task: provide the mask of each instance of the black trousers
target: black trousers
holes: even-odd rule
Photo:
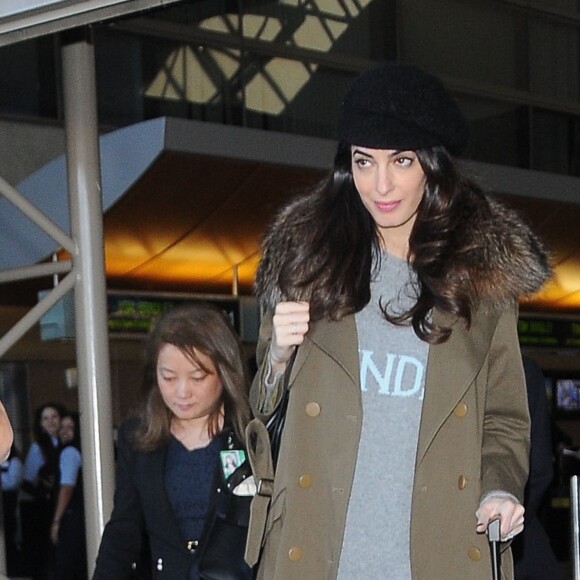
[[[22,534],[22,557],[26,575],[36,580],[53,580],[54,552],[50,537],[50,529],[53,513],[53,506],[51,500],[36,499],[20,501],[21,528]]]
[[[55,547],[55,576],[57,580],[87,580],[87,565],[86,542],[84,519],[84,514],[82,510],[66,510],[60,522],[58,541]]]

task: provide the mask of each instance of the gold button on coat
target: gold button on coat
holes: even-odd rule
[[[300,476],[299,481],[299,486],[304,489],[308,488],[312,486],[313,480],[312,476],[309,474],[304,474]]]
[[[458,481],[458,488],[461,490],[465,489],[465,488],[467,484],[467,477],[463,474],[459,476]]]
[[[315,417],[319,415],[321,410],[320,405],[316,402],[308,402],[306,406],[306,414],[311,417]]]
[[[462,402],[455,407],[454,412],[455,416],[461,418],[466,416],[468,411],[468,406],[466,403]]]
[[[471,546],[468,550],[468,555],[471,560],[475,561],[479,561],[482,557],[481,552],[478,548]]]
[[[301,559],[302,555],[302,550],[299,546],[295,546],[289,549],[288,556],[291,561],[297,561]]]

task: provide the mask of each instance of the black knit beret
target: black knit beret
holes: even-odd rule
[[[355,145],[379,149],[414,150],[443,145],[454,155],[460,154],[466,147],[469,136],[469,127],[456,103],[436,77],[412,65],[396,63],[385,63],[361,74],[353,82],[345,95],[339,112],[338,135],[340,140]]]

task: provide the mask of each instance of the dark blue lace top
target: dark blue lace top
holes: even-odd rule
[[[165,471],[165,482],[169,500],[174,512],[182,535],[185,541],[200,539],[209,509],[212,484],[219,464],[219,453],[221,446],[219,437],[214,438],[206,447],[192,450],[188,450],[175,438],[171,437],[168,449],[167,460]],[[192,569],[189,576],[189,580],[199,580],[197,570]]]

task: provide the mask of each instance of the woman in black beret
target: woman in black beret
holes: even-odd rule
[[[439,80],[414,66],[388,63],[359,75],[345,95],[339,117],[339,143],[333,169],[321,184],[280,211],[267,231],[255,287],[265,310],[257,355],[259,368],[251,393],[253,408],[264,422],[273,413],[283,392],[283,374],[288,374],[289,403],[272,493],[258,493],[254,501],[256,515],[268,504],[267,517],[254,516],[248,545],[250,564],[261,549],[258,578],[270,580],[318,579],[490,579],[491,561],[485,532],[491,517],[501,516],[503,578],[513,578],[509,540],[523,529],[524,511],[521,503],[528,470],[529,416],[516,326],[519,297],[537,291],[550,275],[547,251],[521,219],[460,173],[452,157],[463,151],[468,139],[468,124]]]

